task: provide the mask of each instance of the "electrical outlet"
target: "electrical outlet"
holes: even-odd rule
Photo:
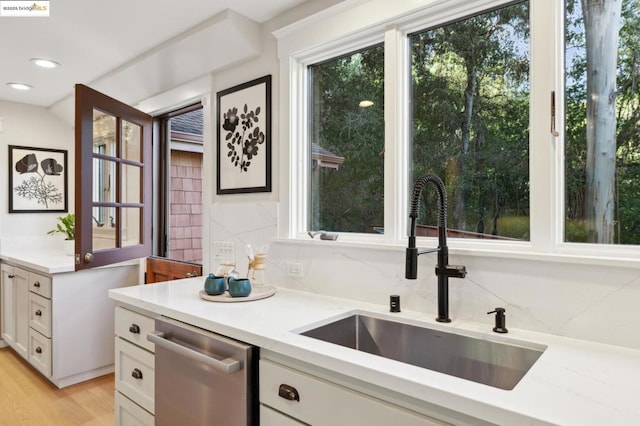
[[[303,263],[287,262],[287,272],[289,276],[298,277],[303,277]]]
[[[214,256],[216,260],[221,261],[227,261],[231,262],[235,260],[235,256],[234,243],[230,242],[220,241],[216,241],[218,242],[214,242]]]

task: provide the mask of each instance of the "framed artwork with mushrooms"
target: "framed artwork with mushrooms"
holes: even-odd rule
[[[9,213],[34,213],[67,212],[68,208],[67,150],[63,150],[29,147],[9,145],[9,171],[8,176],[9,192]]]
[[[219,92],[217,96],[216,158],[217,172],[217,194],[251,193],[258,192],[271,192],[271,74]]]

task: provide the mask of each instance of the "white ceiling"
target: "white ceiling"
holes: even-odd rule
[[[217,25],[218,15],[231,16],[234,22],[245,17],[261,24],[306,0],[113,0],[106,2],[98,2],[94,0],[51,0],[49,17],[0,17],[0,99],[49,107],[70,95],[76,82],[91,85],[111,77],[123,70],[149,59],[150,51],[161,57],[165,48],[176,40],[184,43],[185,35],[191,34],[194,27]],[[63,66],[51,70],[38,67],[29,62],[31,58],[47,58],[59,62]],[[208,49],[222,48],[231,41],[219,36],[226,27],[220,27],[214,40],[208,40]],[[7,86],[7,82],[18,82],[33,85],[33,89],[29,91],[18,91]],[[228,9],[234,12],[224,12]]]

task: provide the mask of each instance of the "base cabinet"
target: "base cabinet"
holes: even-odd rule
[[[273,420],[274,416],[280,414],[283,422],[291,419],[316,426],[346,424],[353,426],[386,426],[391,425],[414,426],[441,426],[447,424],[437,420],[408,410],[384,401],[280,364],[269,360],[261,359],[260,366],[259,392],[261,405],[276,411],[277,413],[268,410],[264,411],[267,421]]]
[[[155,322],[152,317],[143,313],[118,306],[115,310],[115,355],[116,359],[115,374],[116,401],[115,408],[115,425],[124,426],[136,425],[141,426],[154,424],[155,402],[155,345],[147,340],[146,335],[155,330]]]
[[[0,298],[2,302],[2,337],[6,343],[25,359],[28,357],[29,339],[29,330],[27,310],[29,290],[28,286],[29,272],[23,269],[2,263],[1,267],[2,275],[0,285]]]
[[[2,273],[0,283],[0,318],[2,337],[6,343],[56,386],[60,388],[106,374],[114,372],[114,312],[115,302],[108,298],[108,289],[138,284],[138,264],[123,265],[76,272],[60,273],[48,275],[3,261],[0,265]]]
[[[285,415],[267,406],[260,404],[260,426],[304,426],[305,424],[300,422]]]

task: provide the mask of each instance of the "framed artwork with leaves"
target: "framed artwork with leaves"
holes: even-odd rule
[[[67,150],[60,150],[9,145],[9,171],[8,175],[9,213],[35,213],[68,212],[68,205]]]
[[[216,126],[217,146],[217,194],[251,193],[258,192],[271,192],[271,173],[271,74],[219,92],[217,96],[217,121]]]

